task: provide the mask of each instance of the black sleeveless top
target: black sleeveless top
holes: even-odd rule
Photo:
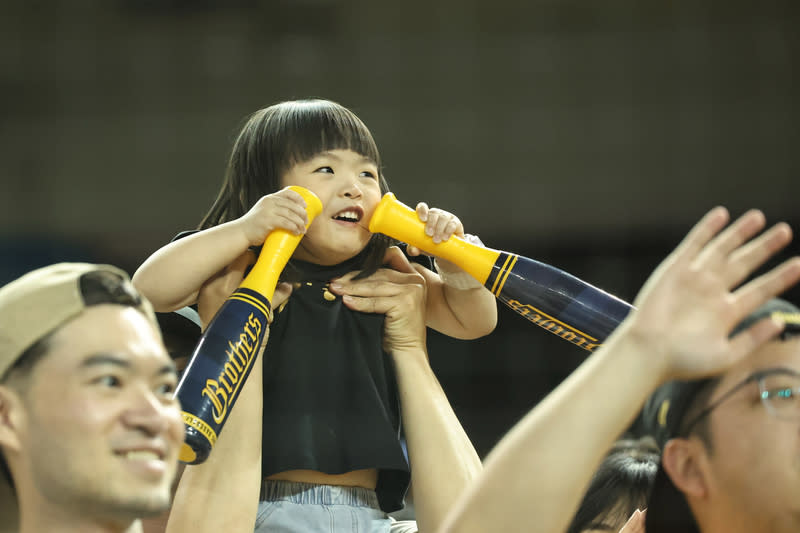
[[[400,429],[399,400],[392,358],[381,349],[384,315],[356,312],[347,308],[339,297],[326,290],[329,280],[360,268],[364,257],[360,255],[339,265],[324,266],[293,260],[287,268],[302,281],[282,309],[276,309],[264,355],[264,395],[262,472],[265,477],[285,470],[308,469],[331,474],[339,474],[360,469],[377,468],[379,472],[376,490],[381,509],[390,512],[401,508],[410,478],[409,466],[399,439]]]

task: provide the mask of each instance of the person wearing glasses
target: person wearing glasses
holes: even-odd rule
[[[644,419],[664,451],[648,505],[646,528],[648,533],[716,531],[800,531],[800,309],[783,300],[773,299],[750,315],[733,331],[734,335],[766,317],[779,317],[786,325],[782,334],[723,375],[699,380],[670,382],[658,389],[645,405]]]
[[[663,446],[656,482],[645,513],[646,533],[738,533],[797,533],[800,527],[800,309],[775,298],[800,280],[800,258],[794,257],[750,280],[745,280],[791,241],[791,228],[782,222],[762,233],[767,221],[759,210],[750,211],[728,226],[729,214],[723,207],[711,210],[649,278],[633,303],[635,308],[598,350],[529,413],[498,444],[486,458],[482,474],[452,508],[439,533],[515,532],[564,533],[607,449],[626,430],[647,401],[646,418],[661,428],[658,439]]]

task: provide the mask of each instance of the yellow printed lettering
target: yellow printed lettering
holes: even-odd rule
[[[201,395],[209,398],[213,405],[212,414],[215,422],[219,424],[224,419],[227,412],[228,399],[228,395],[224,390],[220,388],[218,382],[214,380],[208,379],[205,386],[202,391]]]
[[[241,372],[242,366],[247,366],[247,359],[239,353],[238,345],[234,345],[229,339],[228,343],[231,350],[226,350],[226,354],[228,355],[228,359],[235,364]]]
[[[226,376],[227,376],[231,383],[236,384],[239,379],[239,374],[234,367],[229,363],[224,364],[224,372]]]
[[[222,368],[222,372],[215,379],[207,379],[205,387],[201,390],[201,396],[206,396],[212,403],[212,417],[217,424],[221,424],[228,414],[229,406],[233,404],[246,375],[257,354],[256,349],[264,345],[260,340],[262,328],[262,321],[254,313],[250,313],[235,341],[228,339],[228,348],[225,352],[227,359]]]
[[[509,299],[506,304],[519,314],[531,322],[559,336],[564,339],[590,351],[595,349],[601,344],[590,342],[596,340],[587,337],[578,331],[573,329],[568,325],[558,321],[546,315],[533,306],[522,303],[514,299]]]
[[[233,393],[233,387],[228,383],[224,369],[223,368],[223,372],[218,376],[218,380],[220,384],[221,384],[227,389],[228,393]]]

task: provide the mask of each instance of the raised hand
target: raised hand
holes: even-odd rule
[[[800,259],[793,258],[737,288],[740,283],[777,252],[790,242],[792,234],[788,225],[780,223],[759,235],[766,223],[764,215],[758,210],[750,210],[726,228],[730,216],[726,209],[719,207],[708,212],[649,278],[636,299],[636,308],[623,327],[656,364],[663,364],[666,379],[702,377],[723,370],[780,332],[782,324],[769,320],[762,321],[732,338],[728,336],[737,323],[770,298],[782,292],[800,279]]]
[[[288,188],[284,188],[278,192],[264,196],[244,215],[235,222],[240,226],[250,244],[254,246],[262,245],[268,234],[276,229],[284,229],[298,235],[306,233],[305,226],[308,220],[306,212],[306,202],[300,194]]]
[[[416,207],[416,212],[419,219],[425,223],[425,233],[432,238],[435,243],[447,241],[451,236],[455,235],[477,245],[484,246],[480,239],[476,235],[465,234],[463,226],[459,219],[452,213],[436,208],[429,208],[425,202],[419,202]],[[436,266],[439,273],[458,272],[463,272],[461,268],[449,261],[437,258]],[[416,247],[408,245],[407,251],[410,256],[416,256],[424,253]]]
[[[415,211],[420,220],[425,223],[425,233],[432,238],[434,243],[439,243],[448,240],[451,236],[455,235],[460,237],[464,236],[463,226],[458,218],[453,214],[437,208],[429,208],[426,203],[421,202],[417,204]],[[417,247],[409,246],[407,250],[409,255],[416,256],[422,253]]]

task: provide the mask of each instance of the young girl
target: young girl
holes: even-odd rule
[[[328,100],[283,102],[252,114],[234,144],[222,189],[197,232],[176,240],[156,252],[135,272],[134,283],[160,312],[196,303],[203,322],[207,325],[217,307],[203,302],[203,287],[226,275],[232,265],[255,261],[254,249],[277,227],[305,235],[280,279],[294,283],[294,290],[285,305],[277,307],[264,357],[263,447],[262,468],[265,480],[257,527],[288,526],[288,530],[309,531],[307,505],[347,504],[351,513],[369,515],[380,532],[389,523],[384,514],[400,508],[409,479],[408,465],[399,440],[399,407],[392,361],[382,350],[383,316],[349,310],[348,280],[370,276],[380,267],[391,240],[365,229],[382,194],[388,191],[376,145],[369,130],[350,110]],[[438,261],[438,274],[418,265],[427,282],[426,325],[452,337],[467,339],[489,334],[496,324],[496,303],[492,294],[450,262]],[[454,215],[419,204],[416,210],[435,242],[464,233],[461,224]],[[320,198],[324,209],[305,232],[304,201],[288,185],[305,186]],[[420,252],[409,246],[410,256]]]

